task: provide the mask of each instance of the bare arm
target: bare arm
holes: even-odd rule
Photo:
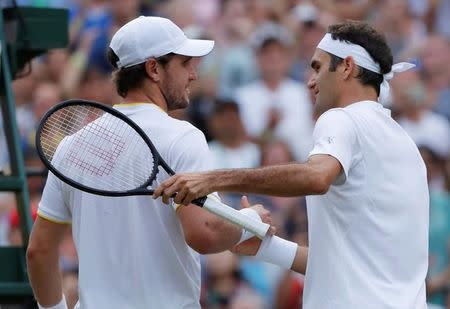
[[[228,249],[238,242],[240,238],[241,232],[240,228],[218,217],[199,207],[192,205],[191,205],[178,208],[177,213],[178,216],[182,225],[186,241],[191,248],[202,254],[217,253]]]
[[[291,270],[304,274],[306,273],[307,262],[308,256],[308,247],[300,246],[298,246],[294,261],[292,265]]]
[[[186,241],[191,248],[202,254],[216,253],[230,249],[240,240],[242,232],[241,228],[199,207],[192,205],[185,207],[179,207],[176,211],[182,225]],[[270,212],[266,210],[260,205],[256,205],[251,207],[258,212],[263,222],[271,224]],[[249,207],[247,199],[245,197],[241,203],[245,204],[245,207]]]
[[[324,194],[342,171],[342,167],[338,160],[331,156],[327,155],[314,155],[305,163],[296,163],[272,166],[254,169],[238,169],[220,170],[201,173],[194,173],[178,174],[170,178],[161,184],[155,191],[154,198],[163,197],[163,201],[167,203],[169,198],[176,192],[175,203],[187,205],[194,199],[208,194],[215,191],[224,192],[236,192],[255,193],[280,196],[297,196],[319,194]]]
[[[35,297],[40,305],[47,307],[52,306],[60,302],[63,294],[62,289],[62,283],[61,274],[59,266],[59,247],[64,237],[64,233],[70,226],[65,224],[54,223],[40,217],[38,217],[33,227],[26,255],[27,261],[28,274]]]

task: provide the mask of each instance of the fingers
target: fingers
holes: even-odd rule
[[[251,206],[248,200],[247,195],[246,197],[245,195],[241,197],[241,203],[240,201],[241,207],[242,208],[247,208]]]
[[[168,199],[170,196],[166,194],[165,190],[171,186],[176,182],[178,176],[177,175],[173,176],[161,183],[159,187],[155,189],[153,195],[153,199],[156,199],[164,195],[165,195],[165,198],[163,198],[163,202],[164,201],[166,197],[166,199],[165,203],[167,204]]]
[[[272,236],[276,234],[277,230],[275,226],[271,225],[267,233],[267,235],[268,235]]]

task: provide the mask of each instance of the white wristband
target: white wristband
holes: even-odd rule
[[[261,222],[262,221],[258,213],[258,212],[251,208],[244,208],[238,211],[252,218]],[[237,245],[255,236],[254,234],[244,229],[242,231],[241,237]]]
[[[38,302],[38,308],[41,309],[68,309],[65,297],[63,294],[62,299],[58,304],[49,307],[45,307],[41,305]]]
[[[277,236],[266,236],[263,240],[257,253],[255,256],[256,259],[280,266],[281,267],[287,269],[291,269],[296,254],[298,245],[295,243],[284,239]]]

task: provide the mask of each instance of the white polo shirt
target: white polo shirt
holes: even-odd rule
[[[389,111],[376,102],[361,101],[342,108],[332,109],[321,115],[316,124],[313,136],[315,146],[309,155],[328,154],[340,161],[344,171],[325,195],[307,196],[309,239],[309,252],[303,297],[305,309],[426,309],[425,290],[425,281],[428,259],[428,210],[429,200],[425,166],[417,148],[409,136],[391,117]]]
[[[199,255],[186,244],[182,227],[173,209],[163,204],[160,199],[154,200],[149,196],[113,197],[104,197],[82,192],[63,183],[53,175],[49,175],[38,210],[40,216],[58,222],[71,222],[74,240],[79,258],[79,301],[76,308],[89,309],[200,308],[200,266]],[[198,171],[210,169],[209,153],[204,134],[187,122],[173,119],[153,104],[120,105],[116,108],[131,118],[146,132],[165,161],[176,171]],[[161,169],[157,179],[157,185],[169,176]]]

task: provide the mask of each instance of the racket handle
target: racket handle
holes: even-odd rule
[[[220,202],[217,198],[213,197],[202,197],[191,202],[195,204],[202,207],[226,220],[231,222],[252,233],[256,236],[261,239],[265,236],[270,226],[270,225],[257,220],[227,205]]]

